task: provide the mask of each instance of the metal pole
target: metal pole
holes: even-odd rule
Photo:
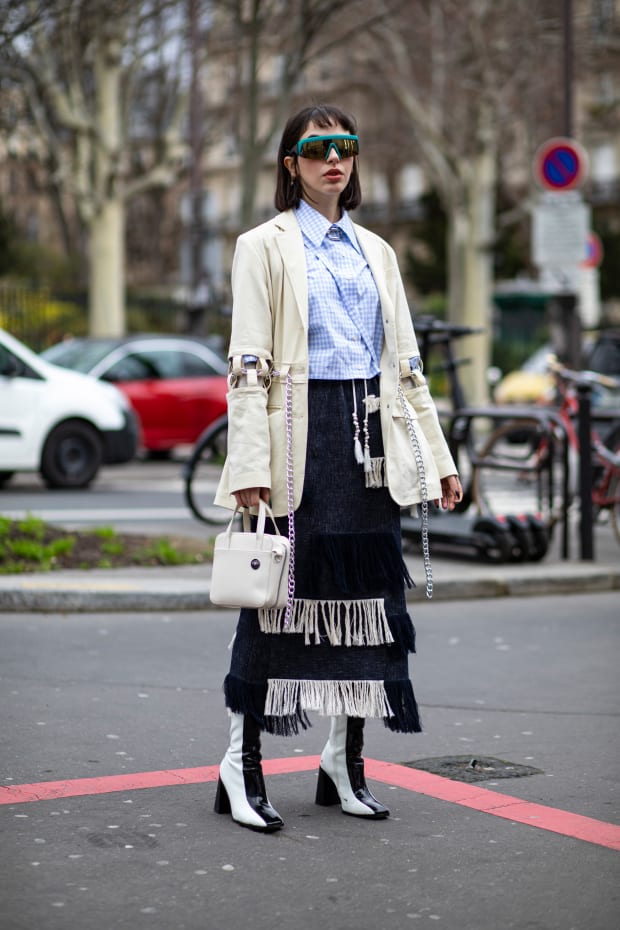
[[[566,137],[571,138],[573,131],[573,29],[572,0],[563,0],[563,70],[564,92],[564,109],[563,132]]]
[[[580,456],[580,528],[581,560],[594,560],[592,497],[592,465],[591,442],[591,384],[579,384],[577,389],[578,393],[578,432]]]

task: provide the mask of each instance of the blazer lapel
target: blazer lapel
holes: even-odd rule
[[[302,234],[298,223],[293,211],[289,210],[279,215],[275,221],[280,233],[276,238],[276,242],[281,255],[285,272],[289,279],[295,298],[305,331],[308,329],[308,300],[306,260]]]
[[[393,324],[395,320],[395,309],[387,289],[382,247],[373,237],[368,235],[364,228],[354,224],[355,232],[362,251],[367,261],[379,294],[384,325],[384,332],[387,337],[387,331],[385,325],[386,320]],[[391,333],[395,332],[393,325],[388,328]]]

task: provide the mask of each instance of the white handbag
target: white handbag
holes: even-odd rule
[[[210,599],[215,606],[239,608],[282,608],[287,605],[290,550],[289,540],[280,534],[269,506],[260,500],[256,531],[251,533],[249,512],[243,508],[243,532],[232,532],[234,520],[240,508],[237,507],[226,530],[216,537],[211,578]],[[268,515],[275,529],[275,534],[265,533],[265,523]]]

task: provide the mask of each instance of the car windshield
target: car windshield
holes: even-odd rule
[[[115,348],[117,344],[117,340],[99,340],[94,342],[77,339],[68,339],[49,348],[41,353],[41,357],[51,363],[83,373],[89,373],[95,365]]]

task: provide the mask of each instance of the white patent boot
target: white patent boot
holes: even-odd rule
[[[364,718],[341,716],[331,717],[330,734],[321,757],[316,796],[316,804],[327,806],[340,803],[343,812],[354,816],[383,819],[389,816],[389,810],[374,797],[366,785],[364,771],[364,762],[362,756]]]
[[[260,832],[271,832],[283,827],[283,820],[271,805],[267,797],[261,765],[260,738],[260,728],[252,716],[230,713],[230,744],[220,766],[214,809],[219,814],[231,813],[233,820],[241,825]]]

